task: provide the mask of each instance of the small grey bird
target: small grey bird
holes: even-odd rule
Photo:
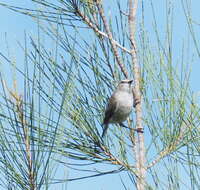
[[[105,112],[105,115],[103,123],[104,127],[102,135],[102,139],[103,138],[108,128],[108,125],[111,123],[121,123],[126,120],[132,110],[133,105],[134,101],[131,84],[134,81],[126,79],[121,81],[120,82],[110,98]]]

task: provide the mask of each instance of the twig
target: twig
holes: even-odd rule
[[[115,40],[111,37],[110,39],[109,37],[106,33],[105,33],[98,29],[90,20],[86,15],[79,10],[77,10],[78,15],[79,15],[82,19],[90,28],[94,30],[94,32],[95,32],[103,37],[107,38],[109,38],[109,40],[113,41],[111,42],[113,43],[118,47],[129,54],[131,54],[131,51],[126,48],[120,44]]]
[[[117,63],[119,66],[125,77],[128,78],[128,72],[127,72],[125,67],[121,60],[118,52],[117,47],[116,41],[113,40],[113,37],[107,21],[104,13],[104,10],[100,4],[97,4],[97,5],[99,12],[100,15],[103,21],[104,26],[109,40],[114,53],[114,55],[116,59]]]
[[[7,86],[5,80],[3,83],[9,93],[9,94],[11,97],[11,101],[16,107],[16,112],[18,116],[19,121],[22,127],[23,135],[23,139],[26,150],[25,152],[28,163],[28,176],[29,180],[30,190],[35,190],[36,188],[36,186],[34,180],[34,174],[35,176],[33,169],[33,160],[31,152],[30,143],[29,131],[28,124],[25,118],[24,114],[24,110],[23,108],[24,102],[22,98],[22,95],[19,95],[17,91],[17,84],[15,80],[14,81],[14,89],[15,91],[10,90]]]
[[[124,162],[119,160],[119,159],[112,155],[112,154],[105,146],[101,145],[100,146],[100,147],[106,156],[108,156],[110,161],[111,161],[111,163],[115,165],[119,165],[132,172],[138,177],[139,177],[138,172],[132,168],[136,168],[135,167],[128,164]]]
[[[146,167],[146,169],[148,169],[152,167],[157,164],[160,160],[168,155],[175,150],[177,146],[182,140],[184,136],[186,129],[189,128],[187,123],[185,126],[181,127],[179,136],[178,136],[176,140],[162,151],[160,152],[159,156]]]

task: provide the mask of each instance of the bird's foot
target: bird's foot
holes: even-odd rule
[[[134,99],[134,106],[133,104],[134,108],[135,108],[137,104],[141,103],[140,102],[140,100],[138,99]]]
[[[138,128],[134,130],[139,133],[144,133],[144,129],[142,128]]]

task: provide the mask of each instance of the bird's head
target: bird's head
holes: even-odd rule
[[[120,83],[118,85],[117,89],[119,90],[126,91],[130,92],[132,82],[134,81],[132,80],[127,79],[120,81]]]

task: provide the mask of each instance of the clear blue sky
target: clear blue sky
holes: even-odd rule
[[[32,19],[28,17],[9,10],[3,7],[0,7],[0,21],[1,25],[0,30],[0,51],[7,55],[7,46],[5,42],[5,35],[6,33],[9,48],[11,53],[11,57],[17,60],[17,64],[23,63],[24,60],[22,51],[18,48],[17,41],[24,43],[24,32],[34,34],[37,30],[37,25],[33,23]],[[119,190],[124,189],[120,181],[119,174],[113,175],[108,175],[104,177],[94,178],[72,182],[67,185],[69,190],[77,190],[75,189],[87,190],[91,189],[100,190],[112,189]],[[173,24],[174,32],[174,55],[176,62],[181,61],[181,55],[180,53],[183,41],[188,38],[188,29],[186,29],[186,25],[185,18],[181,5],[180,0],[174,0],[174,26]],[[191,39],[191,48],[194,53],[194,62],[192,65],[191,83],[193,91],[197,93],[200,91],[199,79],[200,65],[199,57],[196,54],[193,44]],[[166,4],[165,1],[157,0],[153,0],[156,12],[157,21],[160,28],[160,33],[164,39],[165,32],[163,28],[165,25],[166,20],[165,9]],[[148,20],[146,18],[146,26],[148,26],[147,31],[152,32],[153,20],[151,14],[151,9],[149,1],[145,1],[145,16]],[[200,0],[193,0],[191,5],[191,9],[192,15],[195,21],[200,23]],[[199,32],[200,26],[196,25],[195,29],[196,31],[196,36],[199,40]],[[30,6],[29,1],[24,1],[22,4],[20,1],[20,5],[25,6]],[[0,2],[12,3],[17,1],[2,1]],[[5,67],[4,68],[6,72],[10,71]],[[122,178],[127,177],[126,175],[122,175]],[[152,40],[155,36],[152,34]],[[138,12],[139,16],[142,13]],[[3,66],[1,64],[0,68]]]

